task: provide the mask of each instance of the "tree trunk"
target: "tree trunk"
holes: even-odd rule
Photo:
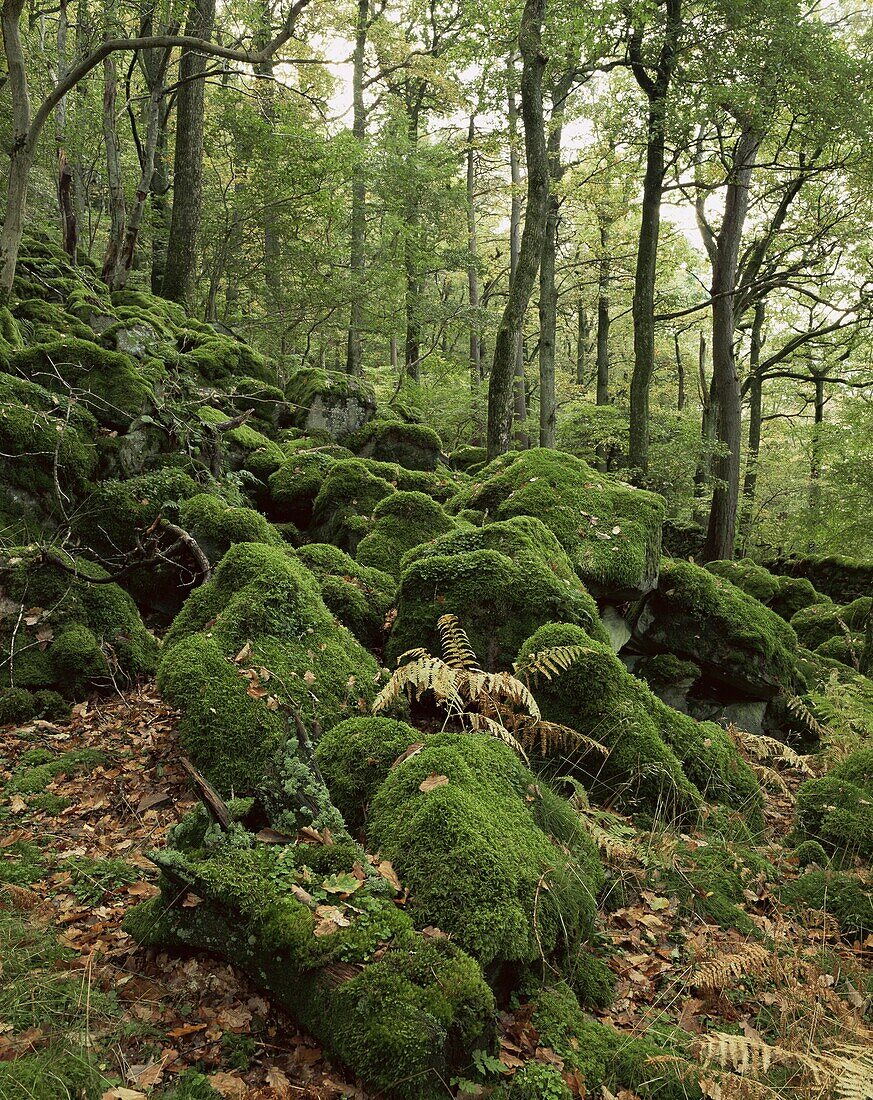
[[[11,294],[18,254],[22,237],[29,175],[34,160],[36,140],[30,133],[31,109],[27,80],[25,56],[20,35],[20,20],[25,0],[4,0],[2,8],[2,29],[12,109],[12,136],[8,176],[5,219],[0,237],[0,307],[7,303]]]
[[[347,340],[346,373],[356,375],[362,374],[362,345],[361,332],[363,320],[363,279],[366,224],[366,189],[365,166],[366,112],[364,98],[364,68],[369,19],[369,0],[358,0],[353,61],[353,132],[356,160],[352,173],[350,248],[350,316]]]
[[[576,346],[575,362],[576,368],[576,384],[582,386],[586,384],[586,376],[590,345],[590,323],[584,300],[580,291],[577,303]]]
[[[277,220],[266,205],[262,231],[264,254],[264,285],[269,311],[274,323],[280,326],[282,293],[281,270],[281,241]],[[261,78],[257,85],[261,89],[260,108],[271,132],[276,128],[276,83],[274,77],[274,63],[272,57],[257,66],[255,71]],[[262,50],[272,38],[272,12],[270,3],[264,1],[261,15],[262,31],[258,45]]]
[[[815,513],[819,510],[821,503],[821,466],[823,438],[822,431],[824,419],[825,395],[825,377],[817,373],[814,377],[814,422],[810,453],[809,505],[811,511]]]
[[[611,322],[610,309],[611,259],[609,253],[609,224],[603,216],[599,220],[599,229],[601,254],[598,265],[598,297],[596,347],[596,404],[600,406],[610,404],[609,384],[610,378],[609,347],[609,334]]]
[[[487,454],[490,460],[509,449],[512,437],[513,391],[517,353],[523,320],[539,267],[547,221],[549,190],[549,163],[543,112],[542,81],[546,60],[540,47],[546,0],[525,0],[519,38],[523,67],[521,82],[521,106],[524,125],[527,166],[527,201],[517,267],[511,279],[506,303],[496,336],[488,394]]]
[[[67,96],[60,99],[55,109],[55,129],[58,171],[57,184],[58,201],[62,228],[62,246],[75,264],[79,237],[79,230],[75,194],[75,170],[66,150],[67,126]],[[68,0],[61,0],[58,11],[57,37],[57,58],[58,80],[64,79],[69,69],[67,43],[69,25],[68,18]]]
[[[468,137],[466,155],[466,180],[468,247],[467,277],[468,281],[468,303],[470,312],[469,335],[469,358],[471,393],[477,393],[482,380],[482,369],[479,324],[480,296],[479,291],[477,226],[476,217],[476,170],[474,153],[475,127],[475,114],[471,114],[468,126]]]
[[[648,99],[646,150],[646,161],[632,307],[634,338],[634,361],[630,389],[630,419],[629,464],[644,472],[648,469],[649,435],[649,396],[654,366],[655,331],[654,312],[655,279],[660,227],[660,212],[665,176],[665,126],[667,110],[667,97],[676,61],[677,48],[682,29],[681,0],[666,0],[666,24],[655,77],[650,76],[643,64],[641,53],[641,33],[633,33],[629,47],[633,73]]]
[[[704,553],[705,560],[732,559],[734,555],[737,511],[739,495],[741,437],[741,392],[734,352],[734,300],[738,256],[749,200],[749,192],[756,156],[762,136],[749,127],[744,127],[736,143],[722,222],[717,238],[713,263],[712,344],[713,381],[717,404],[717,438],[726,453],[716,455],[713,464],[714,486]]]
[[[413,172],[408,172],[407,177],[410,188],[406,198],[406,220],[404,245],[405,295],[404,302],[406,330],[404,349],[406,375],[411,381],[418,382],[420,375],[421,343],[421,302],[422,286],[418,268],[419,261],[418,252],[419,206]],[[419,81],[412,81],[413,88],[406,95],[408,157],[414,165],[419,137],[419,121],[424,89]]]
[[[539,441],[541,447],[554,447],[557,409],[555,368],[557,321],[557,294],[555,282],[555,271],[560,205],[556,189],[563,175],[561,156],[562,131],[566,100],[573,85],[573,72],[565,72],[557,77],[552,93],[551,125],[547,145],[551,182],[547,218],[540,268],[539,307],[540,336],[539,351],[540,390],[539,394],[540,414]]]
[[[112,288],[115,284],[116,275],[120,265],[126,232],[126,210],[117,127],[117,68],[114,55],[110,54],[103,60],[104,87],[103,92],[103,113],[102,117],[110,211],[110,231],[101,277]]]
[[[707,369],[708,346],[705,334],[701,331],[699,336],[698,357],[698,386],[702,410],[701,417],[701,451],[694,477],[695,514],[695,518],[699,518],[700,514],[699,502],[704,495],[709,479],[712,445],[715,438],[715,396],[711,380],[708,376]]]
[[[518,266],[520,249],[522,210],[520,162],[518,152],[518,113],[514,88],[514,59],[511,55],[508,66],[508,116],[511,193],[510,222],[510,282],[514,279]],[[529,447],[529,437],[526,430],[527,410],[524,347],[524,314],[518,319],[518,332],[515,344],[514,379],[514,400],[515,442],[521,448]]]
[[[198,251],[197,246],[202,204],[203,144],[205,85],[202,76],[206,67],[206,55],[193,49],[183,49],[179,66],[180,85],[177,96],[176,131],[173,183],[173,202],[162,291],[162,297],[193,307],[195,295]],[[215,0],[194,0],[187,16],[186,34],[206,40],[211,38],[215,16]]]
[[[678,378],[677,399],[677,410],[681,412],[684,410],[686,403],[686,386],[685,367],[680,344],[679,333],[675,331],[674,336],[674,343]]]
[[[749,380],[749,417],[746,468],[743,486],[743,504],[741,526],[743,542],[747,543],[751,530],[757,488],[758,466],[762,427],[762,392],[763,380],[759,370],[761,352],[763,345],[763,328],[766,304],[764,299],[759,299],[755,305],[754,316],[750,339]]]

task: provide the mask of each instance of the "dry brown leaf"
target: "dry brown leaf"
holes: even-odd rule
[[[440,775],[432,772],[419,786],[419,790],[424,793],[428,793],[438,788],[449,784],[449,779],[444,775]]]
[[[380,875],[390,882],[399,893],[402,889],[402,885],[391,862],[387,860],[382,860],[377,865],[377,869]]]
[[[273,1066],[268,1069],[266,1076],[266,1082],[277,1094],[279,1100],[286,1100],[292,1096],[292,1086],[290,1081],[286,1074],[277,1067]]]
[[[225,1029],[242,1028],[248,1026],[252,1019],[252,1013],[242,1005],[224,1007],[218,1011],[216,1018],[217,1022]]]
[[[248,1089],[245,1081],[237,1074],[221,1071],[209,1076],[208,1080],[211,1086],[227,1100],[245,1100]]]

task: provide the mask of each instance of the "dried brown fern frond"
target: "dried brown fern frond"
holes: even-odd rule
[[[476,672],[482,672],[481,667],[467,635],[461,626],[457,616],[450,614],[444,614],[437,620],[437,627],[445,662],[454,669]]]
[[[774,789],[783,794],[790,794],[790,789],[784,778],[775,769],[754,761],[749,761],[749,764],[757,777],[762,787]]]
[[[522,661],[514,664],[513,669],[516,675],[523,676],[528,679],[540,675],[550,680],[561,672],[565,671],[584,653],[594,651],[589,647],[575,644],[551,647],[531,654]]]
[[[808,1060],[806,1055],[780,1047],[770,1045],[760,1038],[719,1032],[713,1032],[700,1038],[694,1045],[695,1052],[705,1066],[714,1065],[742,1074],[760,1078],[774,1066],[789,1064],[805,1064]]]
[[[801,771],[810,776],[814,774],[807,757],[797,753],[789,746],[775,738],[764,735],[752,734],[731,725],[727,730],[737,745],[749,758],[752,763],[772,763],[783,764]]]
[[[839,1048],[834,1052],[824,1052],[820,1057],[823,1067],[833,1078],[833,1093],[838,1100],[869,1100],[873,1095],[873,1048],[866,1046],[847,1046]]]
[[[746,944],[739,952],[721,955],[703,962],[693,973],[690,980],[692,986],[701,989],[718,989],[728,984],[732,979],[742,976],[763,976],[772,973],[774,955],[772,951],[759,944]]]
[[[462,718],[463,722],[469,726],[472,730],[480,732],[488,732],[497,739],[507,744],[515,750],[523,759],[527,760],[527,756],[522,745],[502,723],[480,713],[465,712]]]
[[[820,739],[824,739],[828,731],[818,720],[813,712],[802,698],[796,695],[786,694],[785,699],[788,710],[813,734]]]
[[[386,684],[377,695],[373,705],[373,713],[378,713],[394,703],[406,692],[419,700],[425,692],[433,692],[435,699],[442,705],[459,708],[463,703],[458,687],[454,671],[440,659],[425,654],[402,665],[394,671]]]
[[[549,722],[533,716],[534,721],[520,723],[519,732],[522,742],[530,749],[536,748],[542,756],[549,756],[558,751],[578,750],[582,748],[608,756],[611,750],[595,739],[581,733],[570,727],[557,723]]]
[[[512,674],[507,672],[494,672],[486,675],[484,686],[490,696],[504,700],[513,707],[523,707],[529,715],[538,720],[540,716],[540,709],[528,687]]]

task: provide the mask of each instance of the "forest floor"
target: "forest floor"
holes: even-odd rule
[[[0,1060],[12,1060],[57,1040],[52,1031],[64,1026],[95,1053],[108,1078],[105,1100],[136,1100],[170,1084],[187,1068],[197,1069],[225,1097],[264,1100],[367,1095],[342,1067],[328,1062],[318,1044],[231,966],[203,954],[141,950],[120,926],[126,910],[157,892],[147,852],[164,845],[167,833],[197,801],[191,781],[181,765],[174,716],[149,683],[128,695],[78,704],[66,722],[34,721],[23,727],[0,729],[0,864],[14,856],[19,875],[0,874],[0,958],[24,942],[24,929],[53,928],[65,952],[60,960],[48,957],[46,980],[72,979],[79,989],[75,1011],[53,1017],[49,999],[44,1021],[21,1030],[3,1020],[14,1012],[0,989]],[[849,943],[828,915],[794,917],[777,903],[763,875],[747,881],[743,907],[757,928],[777,943],[781,971],[756,987],[740,981],[755,937],[705,922],[648,879],[643,850],[628,821],[626,844],[616,830],[602,841],[625,905],[603,913],[598,950],[607,953],[618,983],[613,1003],[597,1015],[629,1035],[672,1024],[699,1038],[727,1031],[757,1042],[763,1014],[785,1044],[817,1047],[824,1038],[844,1037],[847,1042],[864,1033],[864,974],[873,959],[873,941]],[[501,1016],[501,1064],[508,1075],[530,1058],[561,1064],[554,1053],[543,1046],[524,1008]],[[794,872],[782,843],[791,826],[798,773],[786,771],[783,789],[769,793],[767,805],[768,844],[761,851],[789,876]],[[37,785],[15,780],[44,759],[56,761]],[[718,982],[697,980],[709,959],[722,962]],[[585,1096],[584,1081],[564,1077],[577,1096]],[[39,958],[34,954],[32,990],[38,989]]]

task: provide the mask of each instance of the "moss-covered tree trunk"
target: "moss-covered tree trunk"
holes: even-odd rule
[[[369,0],[358,0],[353,61],[353,136],[355,140],[355,162],[352,169],[350,244],[349,258],[350,280],[350,306],[345,368],[347,374],[358,375],[362,373],[363,280],[366,225],[366,186],[365,165],[366,113],[364,93],[366,49],[369,26]]]
[[[609,335],[611,322],[610,303],[611,270],[610,241],[610,226],[605,216],[601,215],[599,219],[600,255],[598,266],[598,289],[596,347],[596,404],[602,406],[610,403],[609,384],[610,380],[609,347]]]

